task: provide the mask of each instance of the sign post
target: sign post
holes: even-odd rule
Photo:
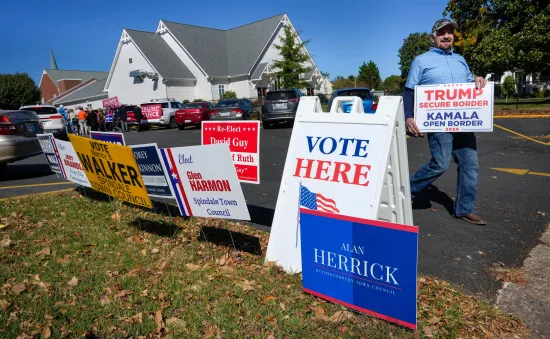
[[[129,147],[101,141],[93,140],[73,135],[69,135],[70,140],[73,145],[82,166],[90,183],[91,187],[95,190],[129,203],[148,208],[153,208],[131,148]]]
[[[241,182],[257,184],[260,184],[259,165],[259,141],[260,121],[240,121],[236,122],[222,121],[202,121],[202,145],[225,143],[229,144],[229,148],[231,155],[238,177]]]
[[[465,83],[434,85],[424,85],[415,87],[415,112],[414,116],[416,124],[421,132],[493,132],[493,118],[494,82],[488,82],[485,87],[476,89],[474,83]]]

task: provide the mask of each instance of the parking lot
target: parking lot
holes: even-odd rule
[[[541,136],[550,135],[550,119],[540,118],[525,119],[496,119],[494,133],[477,133],[480,169],[477,208],[480,215],[490,220],[488,226],[475,226],[451,217],[450,212],[456,187],[456,165],[452,165],[447,173],[437,180],[430,191],[431,206],[414,206],[414,222],[420,229],[419,258],[419,273],[438,277],[490,298],[494,297],[501,284],[488,273],[491,266],[519,267],[531,249],[539,243],[539,237],[548,225],[550,212],[550,140]],[[268,230],[272,220],[289,141],[292,130],[289,126],[276,126],[277,128],[261,131],[261,185],[243,184],[243,189],[255,226]],[[51,173],[44,157],[40,155],[9,165],[0,175],[0,199],[59,190],[71,189],[75,186],[66,182]],[[200,130],[190,128],[185,130],[154,129],[143,133],[131,132],[124,134],[128,144],[157,143],[159,147],[174,147],[200,144]],[[427,140],[420,138],[408,140],[409,168],[412,173],[430,158]]]

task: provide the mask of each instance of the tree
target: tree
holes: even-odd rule
[[[359,72],[357,80],[365,84],[367,88],[373,89],[377,89],[381,87],[381,79],[380,75],[379,70],[376,64],[372,60],[367,64],[364,62],[359,68]]]
[[[282,60],[275,60],[272,67],[277,70],[275,72],[275,77],[279,82],[279,86],[282,88],[297,88],[310,87],[310,84],[302,78],[303,75],[311,71],[312,68],[304,66],[305,62],[310,61],[310,57],[305,50],[305,45],[310,42],[308,41],[299,42],[299,37],[298,33],[294,32],[290,26],[284,26],[284,37],[281,38],[280,43],[274,45],[282,57]]]
[[[431,46],[430,35],[427,33],[412,33],[406,38],[405,38],[402,46],[399,50],[398,54],[400,59],[399,66],[400,64],[401,77],[405,80],[408,76],[410,66],[415,57],[429,50]]]
[[[237,97],[237,95],[235,91],[229,90],[227,91],[225,91],[223,95],[220,98],[220,100],[231,99],[236,99]]]
[[[501,91],[506,97],[506,103],[507,101],[509,96],[510,96],[516,93],[516,86],[517,80],[515,79],[510,75],[509,75],[505,77],[501,86]]]
[[[17,109],[24,105],[39,103],[41,96],[40,92],[32,78],[31,79],[27,73],[17,73],[13,74],[0,74],[0,109]]]
[[[537,72],[550,68],[550,8],[547,1],[527,0],[449,0],[443,15],[449,15],[459,25],[454,48],[464,56],[473,72],[477,74],[496,73],[514,69],[523,69],[526,73]]]
[[[389,91],[398,91],[403,90],[404,84],[404,80],[398,75],[391,75],[384,80],[383,85],[384,90]]]

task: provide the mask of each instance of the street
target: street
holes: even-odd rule
[[[488,226],[475,226],[454,218],[450,215],[456,188],[456,165],[452,164],[448,171],[436,181],[430,192],[431,205],[413,210],[415,225],[420,226],[418,273],[443,279],[489,298],[494,298],[501,284],[490,275],[489,270],[492,266],[513,267],[521,266],[529,251],[539,243],[539,239],[549,222],[550,190],[550,140],[536,137],[550,134],[550,119],[538,118],[532,119],[495,119],[494,133],[477,133],[480,170],[478,185],[477,212],[489,221]],[[268,230],[272,220],[292,128],[285,126],[261,131],[260,142],[260,169],[261,185],[242,184],[254,226]],[[0,175],[0,199],[66,189],[73,189],[73,185],[51,173],[43,155],[10,164]],[[156,129],[141,133],[133,131],[125,133],[126,142],[131,145],[156,142],[160,148],[196,145],[200,144],[200,130],[191,128],[184,130]],[[408,140],[409,170],[411,174],[430,158],[427,141],[424,137]]]

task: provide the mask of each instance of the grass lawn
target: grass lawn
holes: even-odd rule
[[[518,110],[546,110],[550,113],[550,98],[545,98],[541,99],[535,98],[527,98],[523,99],[519,99],[518,104]],[[494,105],[495,111],[516,110],[516,98],[509,98],[507,103],[505,99],[499,99],[495,100]]]
[[[346,337],[351,338],[417,338],[426,335],[440,338],[502,336],[513,333],[525,338],[527,330],[523,323],[476,298],[466,295],[444,282],[426,277],[419,278],[418,316],[420,328],[416,333],[398,326],[350,311],[302,292],[300,274],[287,275],[271,263],[263,263],[269,234],[249,228],[246,224],[220,220],[172,218],[163,214],[149,212],[116,202],[83,196],[79,192],[72,192],[0,201],[0,338],[80,338],[104,338],[203,337],[242,338],[246,337],[279,338],[303,337],[312,338]],[[238,250],[234,251],[227,228],[231,228]]]

